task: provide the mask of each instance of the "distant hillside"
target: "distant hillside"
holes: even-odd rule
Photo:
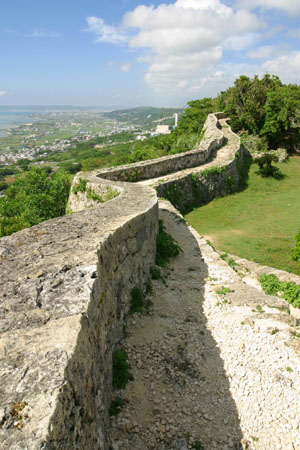
[[[120,110],[116,110],[105,114],[105,116],[109,118],[114,119],[120,122],[129,122],[134,125],[139,126],[145,129],[150,129],[155,127],[159,123],[174,125],[174,114],[178,112],[179,116],[183,114],[185,108],[166,108],[144,107],[138,107],[136,108]]]

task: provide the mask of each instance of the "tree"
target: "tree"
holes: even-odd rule
[[[261,131],[261,135],[265,136],[270,144],[274,148],[283,147],[288,149],[291,151],[300,151],[300,86],[294,85],[280,85],[275,90],[268,93],[265,108],[266,114],[264,126]]]
[[[200,100],[196,100],[188,102],[188,107],[185,112],[178,124],[178,127],[174,130],[175,135],[178,135],[188,133],[195,133],[200,134],[208,114],[213,112],[213,104],[211,98],[204,98]]]
[[[16,178],[15,182],[10,185],[6,192],[6,196],[0,199],[0,236],[6,236],[24,228],[35,225],[45,220],[59,216],[64,214],[66,203],[68,199],[71,181],[70,177],[65,171],[59,171],[51,176],[48,176],[47,170],[38,168],[31,168],[26,172],[21,172]]]
[[[264,107],[267,99],[268,92],[272,91],[282,84],[277,76],[271,76],[267,74],[261,79],[256,75],[252,80],[246,76],[241,76],[235,81],[234,86],[221,93],[218,98],[218,102],[222,110],[230,117],[231,121],[230,123],[233,130],[236,131],[246,130],[253,134],[259,134],[264,124],[266,112]]]

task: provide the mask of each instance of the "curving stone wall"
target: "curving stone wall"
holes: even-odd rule
[[[75,179],[73,186],[83,177],[87,180],[86,185],[100,194],[112,188],[120,194],[111,201],[100,203],[83,192],[75,194],[72,189],[68,207],[74,214],[50,220],[0,240],[0,359],[0,432],[1,448],[14,450],[35,449],[93,449],[107,450],[109,427],[108,411],[111,399],[112,373],[112,352],[122,336],[124,323],[130,306],[132,288],[144,286],[155,260],[156,237],[158,226],[158,204],[155,189],[141,183],[112,182],[108,180],[133,179],[132,174],[138,173],[138,178],[151,178],[204,163],[228,138],[220,124],[222,114],[208,116],[204,138],[199,149],[182,154],[119,168],[78,175]],[[198,167],[190,174],[175,173],[172,180],[152,182],[159,195],[168,197],[168,189],[173,186],[183,193],[177,206],[183,210],[186,202],[199,202],[227,192],[227,188],[223,191],[228,176],[232,176],[234,183],[229,189],[235,189],[238,181],[237,160],[241,165],[242,153],[238,139],[232,134],[232,156],[224,162],[221,173],[201,175]]]
[[[142,287],[148,278],[150,269],[154,264],[158,215],[157,198],[152,188],[127,185],[117,199],[102,206],[45,222],[0,240],[1,326],[0,354],[1,358],[0,378],[1,382],[0,437],[2,449],[107,449],[108,411],[111,399],[111,371],[112,351],[122,335],[124,319],[130,307],[131,291],[134,287]]]
[[[176,172],[187,168],[196,167],[204,163],[209,157],[212,151],[220,147],[224,142],[224,135],[220,128],[218,117],[222,117],[222,113],[216,114],[209,114],[203,127],[205,132],[198,148],[194,150],[169,156],[118,167],[108,169],[104,169],[99,172],[99,177],[109,179],[109,180],[135,182],[148,179],[152,179],[170,173]]]
[[[188,212],[194,208],[205,204],[217,197],[225,196],[236,191],[239,185],[240,172],[244,163],[244,158],[249,152],[242,146],[239,138],[227,127],[226,132],[227,137],[226,139],[227,155],[226,159],[216,164],[212,164],[204,165],[194,172],[185,174],[163,182],[157,181],[152,185],[157,191],[159,197],[167,198],[177,209],[183,213]]]

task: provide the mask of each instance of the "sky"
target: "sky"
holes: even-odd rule
[[[252,77],[256,74],[261,76],[266,73],[278,75],[283,82],[300,84],[300,0],[154,0],[150,1],[122,0],[3,0],[0,11],[0,105],[65,105],[119,107],[129,107],[145,105],[160,106],[183,106],[189,100],[212,96],[232,85],[235,79],[241,75]]]

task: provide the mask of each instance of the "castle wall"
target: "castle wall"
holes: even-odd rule
[[[219,173],[197,171],[156,185],[157,192],[149,186],[119,181],[138,173],[138,178],[151,178],[203,163],[225,140],[217,115],[208,115],[204,138],[198,150],[124,167],[76,175],[73,186],[81,178],[86,178],[91,188],[103,192],[109,188],[117,190],[119,195],[111,201],[100,203],[90,198],[84,193],[76,194],[71,190],[69,205],[74,214],[50,220],[0,240],[0,359],[0,432],[1,448],[13,450],[33,449],[67,449],[108,450],[109,423],[108,410],[111,402],[112,382],[112,352],[122,337],[123,329],[130,306],[131,290],[135,287],[143,288],[155,261],[156,237],[158,226],[157,194],[171,199],[169,193],[176,191],[181,193],[173,204],[183,211],[187,205],[209,200],[218,195],[223,195],[237,188],[239,168],[242,163],[243,151],[237,138],[233,140],[232,155],[220,168]]]

